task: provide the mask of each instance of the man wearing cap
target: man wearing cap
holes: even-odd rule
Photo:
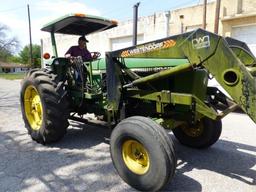
[[[78,45],[76,46],[71,46],[67,52],[65,54],[66,57],[76,57],[81,56],[84,62],[85,61],[89,61],[93,59],[92,55],[91,54],[88,50],[86,44],[88,41],[84,36],[80,36],[82,37],[79,37],[78,41]]]

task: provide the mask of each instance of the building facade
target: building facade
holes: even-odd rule
[[[28,67],[27,65],[12,63],[8,63],[0,62],[0,73],[24,73],[28,71],[31,67]]]
[[[154,14],[146,17],[140,17],[138,21],[138,44],[173,35],[193,30],[202,26],[203,16],[203,4],[182,8],[175,10],[160,12]],[[246,42],[254,53],[256,54],[256,0],[222,0],[221,3],[219,25],[219,34],[223,36],[230,36]],[[133,21],[131,20],[120,22],[118,27],[102,32],[86,36],[89,40],[88,49],[91,51],[99,51],[103,56],[106,51],[112,51],[133,45],[132,44]],[[56,35],[59,56],[63,56],[68,48],[72,45],[77,44],[77,37],[73,37],[60,35]],[[215,15],[216,1],[208,1],[207,7],[206,30],[213,32],[214,30]],[[51,53],[50,38],[48,38],[43,40],[43,51]]]

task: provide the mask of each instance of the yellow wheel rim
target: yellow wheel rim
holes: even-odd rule
[[[26,117],[30,126],[33,130],[39,130],[41,126],[43,117],[43,113],[41,100],[39,95],[35,87],[31,85],[25,89],[24,96],[24,108]]]
[[[150,161],[149,156],[147,151],[142,144],[135,140],[128,140],[124,142],[122,146],[122,153],[123,159],[125,163],[129,170],[136,174],[141,175],[145,174],[149,169],[150,163]]]
[[[202,134],[204,130],[204,125],[202,121],[198,122],[195,126],[194,124],[194,127],[189,127],[189,125],[187,124],[182,125],[181,128],[185,134],[191,137],[199,137],[201,134],[202,136]]]

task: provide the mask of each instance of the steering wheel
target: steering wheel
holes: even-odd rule
[[[91,55],[93,59],[98,59],[101,55],[101,53],[99,52],[91,52]]]

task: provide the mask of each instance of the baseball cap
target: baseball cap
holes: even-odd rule
[[[86,38],[85,36],[80,36],[82,37],[79,37],[78,41],[82,41],[89,42]]]

